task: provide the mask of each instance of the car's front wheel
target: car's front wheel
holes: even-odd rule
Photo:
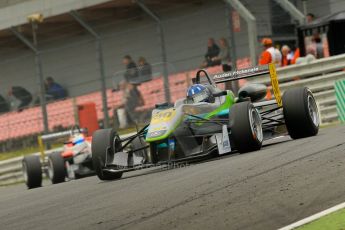
[[[119,171],[117,172],[108,172],[103,170],[106,164],[113,161],[115,152],[117,152],[121,145],[120,139],[117,133],[112,129],[102,129],[94,132],[92,139],[92,160],[93,166],[97,176],[102,180],[113,180],[120,179],[123,173]]]
[[[231,137],[239,152],[243,153],[258,150],[261,148],[263,140],[262,122],[261,117],[259,113],[255,108],[252,103],[247,101],[239,103],[233,105],[230,110],[230,119]]]
[[[42,183],[42,168],[39,156],[33,155],[29,155],[31,156],[26,156],[23,158],[22,165],[22,169],[25,183],[29,189],[40,187],[41,187]]]
[[[54,152],[50,154],[48,158],[48,175],[52,183],[55,184],[65,182],[66,175],[65,164],[63,157],[62,157],[60,152]]]

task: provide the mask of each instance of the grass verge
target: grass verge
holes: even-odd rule
[[[334,212],[322,217],[321,218],[309,223],[295,229],[298,230],[345,230],[345,209],[342,209],[335,212]]]

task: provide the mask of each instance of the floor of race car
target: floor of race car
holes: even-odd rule
[[[345,201],[345,125],[328,128],[321,129],[319,136],[293,141],[286,137],[273,140],[265,144],[262,150],[246,154],[235,154],[221,157],[174,169],[151,168],[124,174],[124,178],[118,181],[102,182],[95,177],[91,177],[56,185],[48,185],[38,189],[28,190],[22,185],[0,188],[0,229],[164,229],[276,229]]]

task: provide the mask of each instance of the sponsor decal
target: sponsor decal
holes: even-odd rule
[[[250,68],[237,70],[229,72],[226,72],[214,75],[213,78],[215,80],[217,80],[225,78],[232,78],[234,79],[240,76],[241,75],[249,74],[253,73],[256,73],[261,70],[260,69],[257,65],[256,67],[252,67]]]
[[[173,109],[169,109],[161,111],[160,111],[153,114],[151,120],[151,124],[157,124],[163,122],[168,122],[174,118],[176,114],[176,111]]]
[[[270,73],[271,83],[274,95],[277,103],[279,107],[282,107],[282,99],[280,90],[279,85],[279,84],[275,67],[275,65],[271,63],[270,65],[269,63],[269,69]]]

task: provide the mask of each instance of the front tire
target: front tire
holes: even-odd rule
[[[48,157],[48,175],[53,185],[54,184],[65,182],[66,175],[65,164],[63,157],[62,157],[60,152],[52,152]]]
[[[230,119],[231,137],[240,153],[243,153],[258,150],[261,148],[263,140],[262,121],[259,113],[254,107],[252,103],[247,101],[239,103],[233,105],[230,110]]]
[[[25,182],[29,190],[30,189],[40,187],[42,186],[42,168],[40,160],[40,157],[35,155],[29,155],[31,156],[26,156],[23,158],[22,165],[23,174]]]
[[[96,131],[93,133],[92,142],[91,149],[92,147],[92,160],[93,166],[97,176],[101,180],[112,180],[121,179],[123,172],[111,172],[113,173],[102,171],[107,162],[112,162],[115,152],[121,147],[121,143],[118,134],[112,129],[102,129]]]
[[[312,136],[314,136],[318,133],[320,121],[318,110],[315,100],[311,91],[306,87],[300,87],[287,90],[284,94],[282,98],[283,106],[283,111],[285,122],[289,135],[294,139],[302,138]]]

